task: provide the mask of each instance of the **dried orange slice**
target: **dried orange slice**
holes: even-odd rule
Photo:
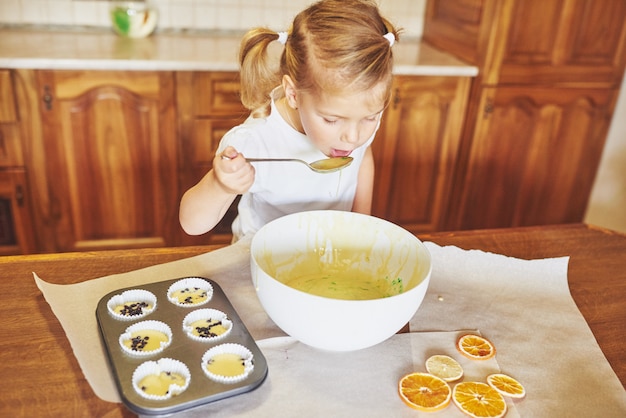
[[[400,379],[398,387],[399,394],[403,401],[409,406],[415,409],[426,412],[432,412],[440,410],[449,405],[451,398],[451,390],[449,385],[442,379],[433,375],[426,373],[415,372],[404,376]]]
[[[499,374],[492,374],[487,377],[487,382],[490,386],[501,394],[501,395],[506,396],[513,398],[522,398],[526,395],[525,389],[522,384],[512,377],[505,374],[497,373]]]
[[[453,401],[462,412],[474,418],[497,418],[502,417],[506,414],[507,408],[506,402],[500,393],[485,383],[477,382],[463,382],[455,385],[452,396]]]
[[[496,352],[495,346],[488,340],[481,336],[472,334],[468,334],[461,337],[457,342],[457,349],[465,356],[471,359],[485,360],[493,357]]]
[[[427,359],[425,364],[427,371],[431,374],[441,378],[442,379],[447,382],[455,381],[459,379],[463,376],[463,367],[454,359],[446,355],[433,355]]]

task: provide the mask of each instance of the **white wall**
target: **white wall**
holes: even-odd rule
[[[626,233],[626,72],[625,72],[621,90],[609,131],[600,166],[592,192],[584,222]]]
[[[276,30],[287,29],[296,14],[310,4],[313,0],[150,0],[159,11],[160,15],[158,30],[175,29],[202,30],[245,30],[257,26],[267,26]],[[109,1],[103,0],[0,0],[0,24],[29,24],[109,27]],[[421,37],[426,0],[378,0],[382,12],[396,24],[404,28],[407,36]]]

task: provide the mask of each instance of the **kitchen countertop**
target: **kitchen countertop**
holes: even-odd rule
[[[52,69],[65,70],[127,70],[160,71],[238,71],[237,57],[241,33],[205,32],[181,33],[157,33],[147,38],[137,39],[122,38],[107,30],[47,30],[35,28],[18,28],[6,27],[0,29],[0,68]],[[418,39],[405,38],[394,45],[395,61],[395,74],[404,75],[476,76],[479,68],[466,64],[449,54],[436,49]]]

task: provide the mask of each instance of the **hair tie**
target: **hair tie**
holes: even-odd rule
[[[391,47],[394,45],[395,41],[395,35],[391,32],[389,32],[382,36],[388,40],[390,47]]]
[[[278,32],[278,42],[284,45],[286,44],[288,37],[288,32]]]

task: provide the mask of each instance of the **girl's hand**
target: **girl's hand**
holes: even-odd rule
[[[252,186],[255,176],[255,171],[253,166],[245,160],[244,156],[231,146],[229,146],[220,154],[216,155],[213,161],[213,169],[217,182],[224,191],[231,194],[243,194]]]

